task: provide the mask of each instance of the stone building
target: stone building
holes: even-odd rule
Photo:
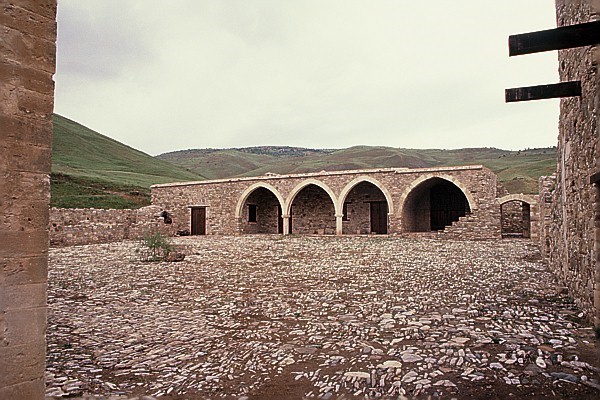
[[[51,143],[54,85],[52,77],[55,71],[56,13],[56,0],[3,0],[0,16],[0,399],[44,399],[47,264],[48,248],[48,210],[50,190]]]
[[[528,205],[516,213],[507,211],[507,225],[520,237],[537,237],[537,228],[536,201],[533,197],[518,195],[498,197],[498,193],[504,193],[497,181],[496,175],[482,165],[454,167],[409,169],[405,168],[360,170],[281,175],[272,174],[258,177],[152,185],[152,204],[167,211],[172,215],[173,225],[179,230],[190,230],[191,234],[250,234],[254,233],[287,234],[400,234],[423,233],[440,237],[471,239],[501,238],[501,211],[504,204],[516,201]],[[534,214],[530,218],[530,206]]]
[[[540,180],[541,218],[541,249],[548,258],[551,267],[589,318],[594,320],[595,326],[600,327],[600,209],[600,190],[599,186],[600,158],[598,116],[600,112],[600,92],[598,88],[598,64],[600,60],[600,48],[596,45],[558,51],[560,81],[581,81],[582,97],[561,98],[559,124],[557,173],[552,177],[546,177]],[[600,16],[600,0],[556,0],[557,26],[573,25],[598,20]]]

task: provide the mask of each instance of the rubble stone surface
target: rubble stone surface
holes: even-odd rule
[[[186,259],[178,263],[143,263],[136,259],[136,242],[126,242],[55,248],[50,252],[47,375],[47,396],[106,396],[193,398],[375,398],[422,397],[451,398],[533,396],[540,398],[597,398],[599,383],[598,345],[592,329],[582,324],[582,313],[560,291],[540,257],[536,242],[524,240],[480,241],[475,242],[364,236],[346,237],[289,237],[257,235],[176,238],[176,244],[185,249]]]

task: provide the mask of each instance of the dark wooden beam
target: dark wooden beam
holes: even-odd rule
[[[581,96],[582,92],[581,83],[580,81],[572,81],[570,82],[564,82],[556,84],[552,84],[508,89],[505,90],[505,99],[507,103],[512,102],[526,101],[555,98]]]
[[[600,183],[600,172],[597,172],[593,174],[589,177],[590,184],[596,184]]]
[[[600,44],[600,20],[586,23],[561,27],[553,29],[509,36],[509,55],[514,56],[554,50],[558,50],[591,45]]]

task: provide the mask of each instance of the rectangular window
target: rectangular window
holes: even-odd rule
[[[257,222],[257,205],[248,204],[248,222]]]
[[[343,221],[347,221],[349,220],[348,215],[348,203],[346,202],[344,202],[343,207],[343,215],[342,219]]]

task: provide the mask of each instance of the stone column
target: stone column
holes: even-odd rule
[[[595,255],[592,260],[594,275],[594,281],[593,298],[594,310],[593,323],[595,328],[600,329],[600,188],[595,184],[594,191],[594,201],[593,205],[594,215],[594,243],[593,247]]]
[[[56,13],[56,0],[3,0],[0,16],[0,399],[44,399],[44,393],[47,266],[48,252],[49,176],[51,165],[51,141],[54,86],[52,78],[55,71]]]
[[[288,235],[291,233],[290,230],[290,223],[289,225],[290,220],[290,216],[288,215],[282,215],[283,223],[283,233],[284,235]]]
[[[343,233],[343,214],[337,214],[335,215],[336,221],[336,235],[342,235]]]

